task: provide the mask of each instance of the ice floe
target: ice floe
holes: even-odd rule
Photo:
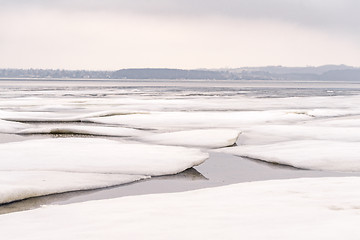
[[[311,117],[304,114],[299,114],[287,111],[247,111],[233,112],[229,111],[227,112],[156,112],[145,114],[128,115],[93,118],[87,119],[89,121],[108,124],[120,124],[133,127],[141,127],[163,129],[178,129],[180,130],[185,129],[208,128],[238,128],[255,124],[274,123],[287,123],[311,119]]]
[[[261,144],[266,144],[284,141],[305,140],[321,140],[344,141],[355,142],[360,141],[360,127],[327,127],[320,124],[315,125],[311,124],[294,125],[261,125],[252,127],[245,130],[243,132],[239,139],[239,143],[244,145]]]
[[[35,112],[37,111],[30,112],[26,111],[26,112],[22,111],[18,112],[8,111],[0,111],[0,119],[12,121],[25,122],[79,122],[84,119],[96,117],[113,116],[119,115],[142,114],[142,112],[127,111],[119,110],[96,111],[92,112],[87,112],[79,114],[78,112]]]
[[[175,174],[199,164],[206,160],[209,155],[196,149],[191,149],[180,147],[158,146],[157,145],[124,143],[115,141],[102,139],[72,138],[58,138],[54,139],[44,139],[0,144],[0,170],[30,170],[53,171],[85,172],[102,173],[115,173],[128,174],[151,175],[151,176],[169,174]]]
[[[58,138],[56,139],[44,139],[0,144],[0,203],[23,199],[30,197],[62,192],[97,188],[111,186],[138,180],[148,176],[175,174],[202,163],[208,158],[208,153],[204,153],[197,149],[192,149],[181,147],[174,147],[120,142],[102,139],[72,138]]]
[[[127,137],[142,136],[149,134],[147,132],[135,129],[119,127],[115,127],[93,126],[69,125],[61,125],[57,126],[51,125],[51,126],[31,128],[26,128],[15,133],[20,134],[25,134],[23,135],[30,134],[79,134],[86,135],[109,136],[123,136]]]
[[[246,183],[181,193],[136,196],[107,200],[93,201],[67,205],[49,206],[29,211],[0,215],[1,235],[3,239],[21,240],[25,238],[29,240],[36,239],[76,239],[80,240],[103,239],[235,239],[239,238],[264,240],[271,239],[300,239],[339,239],[356,240],[360,238],[359,224],[360,220],[360,191],[356,191],[360,186],[360,178],[317,178],[311,179],[282,180]]]
[[[219,150],[236,155],[246,157],[257,159],[265,161],[293,166],[299,168],[321,170],[344,171],[354,172],[355,171],[360,171],[360,142],[345,142],[321,140],[303,140],[301,141],[289,141],[263,145],[242,145],[237,147],[227,148]]]
[[[14,133],[22,129],[24,129],[30,127],[30,125],[25,124],[16,122],[1,120],[0,118],[0,133]]]
[[[44,171],[0,171],[0,204],[7,203],[32,197],[42,196],[56,193],[60,193],[72,191],[85,190],[107,187],[132,182],[146,178],[146,176],[135,175],[115,174],[84,173],[68,172]]]
[[[351,127],[360,127],[360,116],[351,116],[353,117],[339,118],[322,119],[318,121],[315,121],[312,123],[320,126],[337,127],[342,127],[346,128]]]
[[[164,133],[154,134],[139,138],[142,141],[165,145],[171,145],[186,146],[206,148],[217,148],[230,146],[236,143],[238,137],[241,131],[229,129],[203,129],[201,130],[193,130],[183,131]]]

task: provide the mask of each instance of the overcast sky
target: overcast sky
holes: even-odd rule
[[[45,68],[111,70],[123,68],[154,67],[185,68],[214,68],[273,65],[298,66],[332,64],[344,64],[360,66],[360,1],[356,0],[52,0],[0,0],[0,68]]]

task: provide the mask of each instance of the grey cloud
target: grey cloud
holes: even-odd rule
[[[38,7],[63,8],[68,10],[81,11],[114,11],[120,13],[127,12],[144,15],[149,15],[164,16],[197,17],[216,16],[228,18],[245,19],[277,20],[306,26],[307,27],[322,28],[326,30],[339,30],[357,34],[359,33],[360,14],[358,14],[360,7],[360,1],[356,0],[60,0],[49,1],[47,0],[0,0],[2,6],[12,6],[21,8],[34,7]]]

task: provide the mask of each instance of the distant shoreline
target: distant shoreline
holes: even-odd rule
[[[208,69],[190,70],[180,69],[158,68],[138,68],[122,69],[115,71],[100,71],[78,70],[30,69],[0,69],[0,79],[49,79],[89,80],[178,80],[267,80],[275,80],[294,81],[298,80],[331,81],[360,81],[360,68],[343,65],[326,65],[318,67],[284,67],[280,66],[258,67],[248,67],[229,69]]]

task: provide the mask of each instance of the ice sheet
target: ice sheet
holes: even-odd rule
[[[134,174],[155,176],[156,175],[175,174],[193,166],[200,164],[208,158],[208,154],[196,149],[191,149],[180,147],[159,146],[155,145],[122,143],[115,141],[100,139],[72,138],[60,138],[56,139],[46,139],[0,144],[0,170],[28,170],[80,172],[106,173]]]
[[[21,123],[8,121],[2,120],[0,118],[0,133],[13,133],[25,128],[28,128],[32,125],[29,125]]]
[[[360,127],[327,127],[320,123],[316,124],[311,124],[311,122],[308,124],[304,124],[298,125],[294,124],[290,125],[264,125],[254,126],[243,131],[243,133],[239,139],[239,144],[247,145],[258,144],[267,144],[285,141],[304,140],[326,140],[339,141],[356,142],[360,141]]]
[[[27,122],[78,122],[84,119],[89,118],[96,117],[113,116],[120,115],[143,114],[142,112],[127,111],[121,110],[94,111],[86,110],[86,108],[81,111],[74,111],[77,109],[69,108],[73,111],[59,111],[55,112],[49,111],[31,111],[33,112],[25,111],[4,111],[0,110],[0,119],[12,121]],[[84,114],[80,112],[85,111]]]
[[[61,125],[57,126],[52,125],[50,126],[33,128],[29,128],[18,131],[17,134],[78,134],[87,135],[110,136],[143,136],[149,134],[145,131],[143,131],[129,128],[115,127],[91,126],[69,125]]]
[[[203,129],[201,130],[193,130],[173,132],[156,134],[143,137],[140,138],[141,141],[156,143],[156,144],[171,145],[186,146],[206,148],[217,148],[229,146],[235,144],[238,137],[241,131],[229,129]]]
[[[21,108],[24,111],[48,111],[58,107],[58,110],[85,109],[101,110],[105,105],[109,108],[115,107],[119,110],[133,109],[131,111],[141,111],[145,110],[158,111],[170,110],[179,111],[185,109],[190,110],[219,111],[232,109],[237,110],[294,109],[301,107],[301,109],[322,109],[326,110],[337,109],[340,111],[348,110],[352,110],[351,113],[358,113],[360,109],[357,103],[360,101],[360,96],[356,95],[352,96],[320,96],[272,98],[259,98],[239,95],[223,96],[219,96],[223,91],[208,92],[207,95],[201,95],[202,91],[196,91],[198,96],[177,95],[172,92],[168,92],[157,95],[147,95],[146,91],[139,90],[135,93],[130,89],[124,92],[117,88],[115,92],[107,92],[108,95],[103,97],[88,97],[87,94],[99,94],[99,89],[90,93],[84,89],[73,92],[72,97],[68,96],[69,90],[62,92],[58,90],[51,92],[47,95],[40,91],[37,95],[39,97],[24,97],[31,91],[22,91],[17,93],[12,90],[8,98],[0,99],[0,103],[4,106],[15,107]],[[14,94],[23,97],[14,98]],[[116,97],[112,96],[114,93]]]
[[[146,178],[146,176],[135,175],[115,174],[84,173],[68,172],[44,171],[0,171],[0,204],[6,203],[27,198],[65,192],[101,188],[132,182]]]
[[[272,123],[288,123],[311,119],[311,117],[304,114],[299,114],[295,112],[284,110],[282,111],[249,111],[233,112],[229,111],[223,112],[155,112],[148,114],[144,114],[104,117],[86,119],[89,121],[108,124],[120,124],[135,127],[141,127],[163,129],[178,129],[215,128],[240,128],[246,126],[257,124]]]
[[[350,117],[338,118],[322,119],[313,123],[314,124],[322,126],[337,127],[345,127],[343,128],[350,127],[360,127],[360,116],[354,116]]]
[[[25,198],[63,192],[98,188],[111,186],[135,181],[150,176],[174,174],[201,163],[208,158],[208,154],[199,150],[180,147],[158,146],[157,145],[128,143],[99,139],[73,138],[59,138],[57,139],[44,139],[0,144],[0,204]]]
[[[360,142],[344,142],[320,140],[303,140],[301,141],[290,141],[264,145],[243,145],[236,147],[222,149],[217,151],[222,151],[240,156],[252,158],[275,163],[283,164],[306,169],[323,170],[356,172],[360,171]]]
[[[0,215],[1,238],[14,240],[21,239],[35,240],[44,239],[76,239],[80,240],[103,239],[182,239],[250,239],[265,240],[272,239],[283,240],[323,239],[336,240],[340,239],[355,240],[360,238],[359,224],[360,220],[359,204],[360,194],[360,178],[317,178],[311,179],[282,180],[262,182],[245,183],[221,187],[181,193],[136,196],[107,200],[95,201],[59,206],[50,206],[39,209],[22,212]]]

